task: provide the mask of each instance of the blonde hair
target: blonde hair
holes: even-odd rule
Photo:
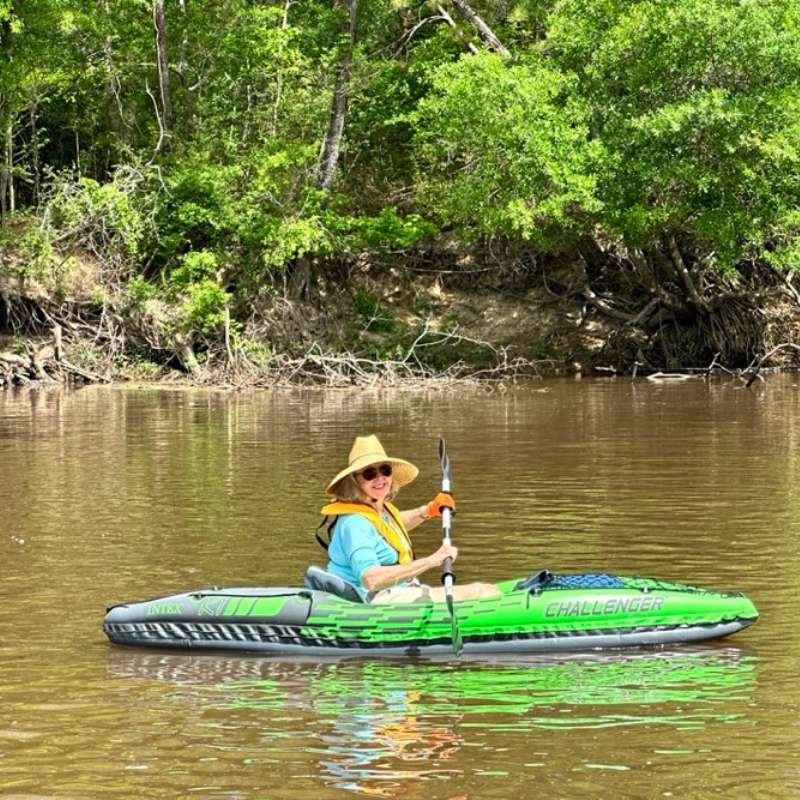
[[[331,492],[334,496],[336,500],[346,502],[364,502],[364,494],[359,485],[354,473],[349,473],[331,488]],[[397,494],[400,488],[395,485],[393,480],[387,499],[393,500]]]

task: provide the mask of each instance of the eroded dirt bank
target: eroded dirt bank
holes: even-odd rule
[[[362,257],[300,264],[252,297],[232,303],[215,329],[192,328],[161,300],[134,298],[128,285],[104,282],[102,265],[73,252],[68,271],[31,275],[9,250],[0,259],[0,382],[6,386],[36,381],[175,380],[236,386],[316,383],[328,385],[481,379],[507,380],[522,376],[574,373],[650,373],[658,371],[696,371],[714,367],[742,371],[776,348],[769,365],[791,365],[800,362],[795,342],[800,342],[800,302],[794,286],[772,273],[756,271],[742,279],[740,290],[702,308],[662,308],[653,314],[654,303],[626,284],[624,273],[589,265],[578,252],[544,260],[525,252],[494,252],[489,248],[466,250],[439,241],[436,246],[404,256]]]

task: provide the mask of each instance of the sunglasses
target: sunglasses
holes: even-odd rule
[[[359,473],[365,481],[372,481],[380,474],[385,477],[390,477],[392,474],[392,468],[391,464],[386,463],[378,466],[379,467],[370,466],[366,468]]]

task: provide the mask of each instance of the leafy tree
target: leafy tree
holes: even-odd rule
[[[796,3],[779,0],[772,3],[688,0],[597,3],[588,9],[571,0],[564,0],[552,13],[547,49],[560,64],[580,75],[580,91],[591,105],[593,133],[603,142],[607,156],[600,173],[600,194],[605,211],[601,219],[609,235],[620,235],[629,248],[658,248],[668,237],[682,238],[689,257],[721,270],[733,270],[742,260],[761,256],[773,247],[777,231],[786,242],[800,189],[800,138],[800,51],[795,44],[800,33],[800,12]]]
[[[487,53],[477,56],[465,56],[457,62],[441,66],[433,72],[431,93],[420,101],[413,118],[417,128],[415,143],[418,161],[418,183],[421,201],[446,223],[455,224],[473,234],[502,235],[532,241],[543,247],[554,247],[582,230],[588,215],[599,210],[592,167],[602,153],[599,144],[588,140],[589,108],[576,92],[576,82],[571,76],[551,70],[540,58],[533,57],[523,64],[510,64],[498,55]]]

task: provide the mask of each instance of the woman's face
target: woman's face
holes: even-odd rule
[[[377,463],[367,467],[356,474],[356,479],[359,487],[363,494],[370,500],[383,502],[389,494],[392,486],[392,468],[390,464],[386,463]]]

